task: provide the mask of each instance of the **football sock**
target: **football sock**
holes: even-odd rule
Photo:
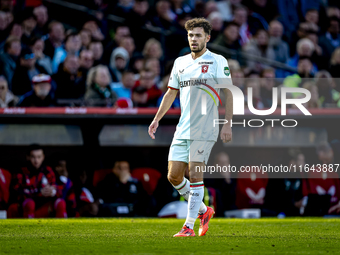
[[[176,186],[172,185],[187,202],[189,198],[190,188],[190,181],[186,178],[184,177],[182,182],[178,185]],[[204,214],[207,210],[207,208],[206,206],[202,201],[200,205],[199,212],[200,214]]]
[[[194,224],[197,217],[204,194],[204,186],[203,181],[201,182],[191,183],[190,186],[190,190],[188,202],[188,212],[185,224],[183,225],[187,225],[189,228],[193,229]]]

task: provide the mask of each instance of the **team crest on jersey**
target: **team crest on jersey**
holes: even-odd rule
[[[207,73],[208,71],[209,65],[202,65],[202,73]]]
[[[229,67],[224,67],[224,73],[227,77],[228,75],[229,77],[230,73]]]

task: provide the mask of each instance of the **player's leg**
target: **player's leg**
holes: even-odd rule
[[[207,163],[210,155],[211,150],[215,142],[203,141],[192,141],[190,145],[190,160],[189,164],[190,188],[189,198],[188,200],[189,204],[187,218],[185,223],[189,228],[193,228],[196,219],[198,215],[200,206],[202,202],[204,195],[204,186],[203,179],[205,163]],[[206,207],[205,213],[200,213],[199,217],[201,221],[199,235],[201,236],[205,234],[208,229],[208,223],[214,212],[211,207]]]
[[[204,163],[198,162],[189,162],[189,168],[190,184],[188,202],[188,212],[186,220],[185,225],[192,229],[193,229],[195,221],[197,217],[199,212],[200,206],[203,202],[202,201],[204,196],[204,192],[203,175],[202,166],[204,166]]]
[[[33,199],[29,198],[27,199],[25,199],[22,205],[23,211],[23,217],[26,218],[35,218],[35,203]]]
[[[13,203],[15,204],[11,204],[8,208],[7,213],[7,217],[10,218],[21,218],[21,216],[19,212],[20,205],[17,203]]]
[[[64,199],[60,198],[56,199],[56,200],[54,204],[54,207],[56,215],[56,218],[67,218],[66,205],[66,203]]]
[[[177,139],[173,139],[169,152],[168,165],[168,180],[184,199],[188,201],[189,197],[190,187],[190,182],[185,176],[185,171],[188,166],[189,155],[188,146],[188,140]],[[205,213],[206,207],[202,201],[200,208],[200,213]]]

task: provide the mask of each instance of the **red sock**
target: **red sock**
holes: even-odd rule
[[[24,201],[22,207],[23,205],[23,217],[26,218],[34,218],[35,216],[35,204],[34,200],[29,198]]]
[[[58,198],[55,203],[54,206],[56,213],[56,218],[67,218],[66,205],[65,201],[63,200],[65,199]]]
[[[7,217],[10,218],[20,218],[19,211],[19,204],[17,203],[13,204],[11,204],[8,209],[7,212]]]

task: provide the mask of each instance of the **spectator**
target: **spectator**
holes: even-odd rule
[[[126,70],[128,71],[124,71],[122,75],[122,82],[115,83],[111,83],[111,88],[116,94],[118,98],[131,98],[131,95],[132,89],[135,83],[134,77],[134,73],[132,71]]]
[[[319,10],[321,3],[319,0],[301,0],[299,1],[275,1],[277,2],[278,10],[280,14],[280,20],[283,24],[285,28],[286,36],[289,38],[292,32],[296,30],[296,28],[305,16],[308,9],[312,9]]]
[[[169,1],[163,0],[161,0],[156,3],[156,15],[152,18],[151,22],[153,26],[159,27],[166,30],[171,28],[173,26],[173,22],[176,18],[176,16],[171,10],[171,6]]]
[[[258,30],[253,39],[246,46],[244,50],[246,53],[251,54],[251,56],[261,57],[265,58],[269,60],[275,60],[275,53],[273,48],[269,44],[269,38],[268,33],[264,30]],[[251,60],[247,60],[247,67],[248,69],[260,73],[264,68],[268,68],[267,67],[266,65],[261,63],[261,61],[256,61],[249,59]]]
[[[14,73],[16,69],[17,63],[18,58],[21,52],[21,44],[19,39],[15,37],[9,37],[6,41],[4,48],[5,52],[6,53],[0,54],[0,74],[3,74],[6,78],[8,82],[10,89],[12,88],[12,80]]]
[[[128,66],[129,59],[129,55],[127,51],[123,48],[121,47],[117,47],[112,53],[110,63],[110,71],[112,75],[112,78],[114,82],[120,82],[122,78],[122,73]]]
[[[31,9],[25,9],[22,15],[22,23],[23,35],[21,39],[21,42],[25,45],[27,46],[29,43],[33,35],[33,32],[37,24],[37,22],[35,17]]]
[[[35,16],[37,24],[35,28],[34,32],[36,36],[43,36],[47,34],[48,34],[48,20],[49,22],[48,10],[45,6],[41,5],[39,6],[34,8],[33,13]]]
[[[313,43],[310,39],[306,38],[299,40],[296,47],[297,50],[297,54],[293,57],[288,60],[287,63],[290,67],[294,67],[294,68],[298,67],[298,62],[301,57],[306,57],[311,59],[312,56],[315,50],[314,44]],[[311,71],[314,75],[318,70],[316,64],[312,63],[312,71]]]
[[[98,188],[97,192],[99,197],[103,200],[104,204],[113,203],[119,203],[122,207],[122,204],[126,204],[128,209],[128,204],[133,204],[133,211],[138,215],[143,215],[146,208],[146,204],[147,197],[142,185],[138,180],[131,177],[129,163],[126,161],[117,161],[114,166],[112,171],[113,172],[106,176],[104,180],[100,182],[97,186]]]
[[[313,66],[311,60],[307,57],[301,57],[298,62],[297,73],[293,75],[288,76],[284,79],[283,84],[286,87],[301,87],[303,79],[304,77],[305,79],[304,81],[308,80],[308,78],[313,78],[314,75],[312,74]],[[291,93],[294,98],[298,97],[301,93]]]
[[[33,89],[22,96],[19,103],[18,102],[18,106],[23,107],[44,107],[55,106],[56,104],[54,98],[54,96],[51,90],[52,88],[51,84],[52,80],[50,76],[45,74],[40,74],[35,76],[34,76],[32,80],[33,85]]]
[[[247,4],[246,4],[252,14],[257,16],[261,19],[265,18],[265,22],[269,23],[271,21],[277,16],[278,16],[278,11],[277,7],[272,1],[268,0],[252,0],[247,2],[249,3]]]
[[[141,71],[140,78],[136,83],[133,89],[132,96],[132,101],[134,102],[134,106],[139,107],[156,107],[158,99],[161,96],[162,92],[157,86],[154,82],[155,74],[149,70],[145,69]]]
[[[105,48],[104,56],[103,57],[103,61],[105,64],[109,64],[110,60],[110,57],[114,49],[120,45],[121,45],[122,39],[126,37],[130,37],[130,31],[129,27],[124,25],[119,25],[121,26],[116,27],[115,31],[114,40],[110,41]],[[134,22],[134,25],[138,24]]]
[[[6,79],[4,76],[0,76],[0,108],[3,108],[16,106],[19,100],[19,98],[13,95],[13,94],[8,88],[8,84]]]
[[[150,21],[149,8],[149,2],[146,0],[136,0],[132,10],[127,14],[126,19],[127,24],[131,32],[132,38],[137,38],[139,39],[135,41],[137,51],[141,51],[145,43],[148,39],[149,38],[149,34],[144,30],[142,28],[147,25]],[[125,31],[125,36],[127,36],[130,33],[129,31]],[[117,27],[117,31],[118,33],[118,29]],[[116,37],[115,35],[115,39],[116,41]]]
[[[52,67],[53,73],[57,73],[60,63],[62,63],[65,59],[68,54],[75,55],[79,56],[79,52],[81,48],[82,44],[80,35],[76,32],[72,32],[66,36],[65,43],[64,47],[60,47],[57,49],[55,51],[54,57],[52,61]]]
[[[226,58],[232,58],[236,59],[240,62],[241,59],[240,56],[242,49],[241,45],[239,41],[239,27],[237,23],[231,22],[226,25],[226,26],[222,34],[221,33],[213,43],[227,48],[236,51],[236,56],[235,58],[235,54],[231,55],[227,55]]]
[[[102,63],[103,59],[103,44],[99,41],[92,40],[89,46],[89,50],[92,51],[94,60],[94,62],[93,66],[96,66]]]
[[[34,54],[30,48],[26,48],[21,51],[19,63],[15,70],[12,82],[12,92],[16,95],[22,95],[32,90],[32,79],[35,75],[48,73],[45,68],[36,63],[36,59]]]
[[[8,32],[10,23],[8,21],[6,12],[0,11],[0,48],[1,52],[2,52],[5,42],[5,41],[8,36],[9,30]]]
[[[43,53],[45,43],[44,42],[41,38],[35,37],[34,36],[31,40],[29,45],[36,58],[36,62],[46,70],[49,75],[52,75],[52,60],[47,56]]]
[[[332,54],[332,56],[330,62],[330,66],[329,70],[332,77],[336,77],[336,78],[340,77],[340,47],[338,47]],[[340,81],[339,79],[335,79],[335,88],[339,93],[340,91]]]
[[[319,43],[322,49],[323,55],[325,58],[329,59],[336,48],[340,46],[340,23],[339,25],[340,20],[338,18],[332,17],[331,17],[329,21],[329,23],[327,31],[324,36],[320,36]]]
[[[89,20],[83,25],[83,29],[86,29],[90,31],[93,39],[98,41],[102,41],[106,38],[105,37],[102,32],[97,23],[97,20]]]
[[[82,29],[79,34],[81,38],[82,44],[82,48],[84,49],[85,47],[85,49],[89,48],[89,46],[92,40],[91,33],[91,31],[87,29]]]
[[[290,36],[289,45],[291,46],[290,49],[290,55],[291,57],[297,54],[296,53],[297,48],[292,46],[296,46],[299,40],[306,38],[309,34],[310,32],[314,33],[318,33],[319,28],[318,27],[318,26],[312,23],[302,22],[304,23],[300,23],[298,29],[295,31],[297,32],[293,32],[291,38]]]
[[[146,58],[156,58],[160,60],[162,60],[161,59],[163,55],[163,51],[160,42],[153,38],[150,38],[146,43],[143,50],[143,56]]]
[[[340,95],[339,91],[335,90],[335,83],[332,77],[329,72],[325,71],[319,71],[315,76],[316,81],[315,82],[318,90],[319,98],[320,105],[322,105],[322,107],[340,107]]]
[[[260,97],[263,103],[264,108],[270,108],[272,107],[273,97],[273,87],[275,87],[275,70],[270,68],[266,69],[264,69],[261,74],[261,80]]]
[[[314,25],[318,25],[319,19],[319,11],[316,9],[310,9],[306,11],[305,17],[305,21],[311,23],[316,24]]]
[[[90,68],[92,68],[94,63],[93,52],[85,49],[81,51],[79,55],[79,72],[80,72],[82,77],[87,77],[87,74]]]
[[[248,24],[248,20],[247,15],[248,17],[247,9],[243,6],[238,6],[234,11],[234,15],[233,22],[235,22],[239,27],[240,42],[242,46],[246,45],[249,42],[251,35]]]
[[[182,0],[170,0],[171,4],[171,9],[172,11],[176,16],[177,19],[180,15],[187,14],[191,14],[193,11],[191,7],[186,3]]]
[[[232,21],[233,17],[233,11],[241,4],[241,0],[222,0],[224,1],[213,2],[215,1],[210,1],[206,3],[206,8],[209,9],[220,12],[225,22],[226,21],[228,22]],[[217,8],[216,10],[214,9]]]
[[[44,54],[48,56],[52,59],[54,58],[55,50],[62,47],[62,44],[64,40],[65,36],[65,31],[64,27],[61,22],[53,21],[48,25],[49,35],[47,40],[46,38],[45,45]]]
[[[123,38],[120,45],[119,46],[119,47],[123,47],[129,54],[129,58],[130,58],[134,55],[135,51],[135,46],[134,39],[131,37],[127,37]]]
[[[314,82],[308,81],[304,83],[303,83],[302,87],[305,89],[307,89],[311,94],[311,98],[308,102],[303,104],[307,109],[316,108],[320,108],[319,95],[318,91],[318,87],[316,86]],[[300,97],[305,97],[303,96],[302,96]]]
[[[54,166],[54,170],[56,175],[56,184],[57,196],[63,199],[66,203],[66,209],[68,217],[72,217],[76,216],[76,205],[77,207],[76,201],[76,197],[73,184],[70,178],[69,179],[69,175],[67,167],[67,161],[64,159],[61,159],[57,160]]]
[[[218,12],[211,12],[207,18],[207,20],[211,23],[212,27],[211,33],[210,36],[211,36],[210,40],[211,42],[215,41],[215,40],[221,32],[223,28],[223,20],[222,15]]]
[[[289,46],[286,42],[282,40],[283,32],[283,26],[279,21],[275,20],[269,23],[269,33],[270,37],[269,40],[269,44],[274,50],[275,56],[275,60],[281,62],[281,63],[285,63],[288,61],[289,57]]]
[[[74,55],[68,55],[65,60],[64,63],[60,65],[57,74],[53,75],[53,79],[57,84],[57,88],[55,93],[56,99],[73,99],[70,101],[74,101],[74,99],[78,99],[84,97],[85,89],[84,84],[82,81],[83,77],[80,76],[79,69],[79,57]]]
[[[30,218],[52,217],[63,218],[67,217],[65,200],[57,197],[55,174],[49,166],[44,165],[44,161],[45,157],[44,152],[41,146],[34,144],[29,147],[27,155],[28,165],[20,170],[17,174],[13,176],[11,186],[11,200],[16,203],[10,205],[8,212],[8,218],[15,218],[19,217]]]
[[[11,24],[9,28],[10,28],[9,38],[11,36],[18,38],[21,41],[23,34],[23,29],[21,23],[19,23],[19,20],[14,20],[12,24]]]
[[[90,69],[87,78],[87,89],[85,94],[85,98],[87,105],[91,106],[112,107],[115,103],[117,99],[117,96],[115,92],[111,90],[110,83],[111,85],[111,77],[109,71],[107,67],[103,65],[99,65]]]
[[[145,60],[144,68],[147,69],[148,69],[155,74],[155,76],[154,83],[158,86],[156,87],[160,87],[161,83],[161,70],[160,61],[156,58],[150,58]]]

